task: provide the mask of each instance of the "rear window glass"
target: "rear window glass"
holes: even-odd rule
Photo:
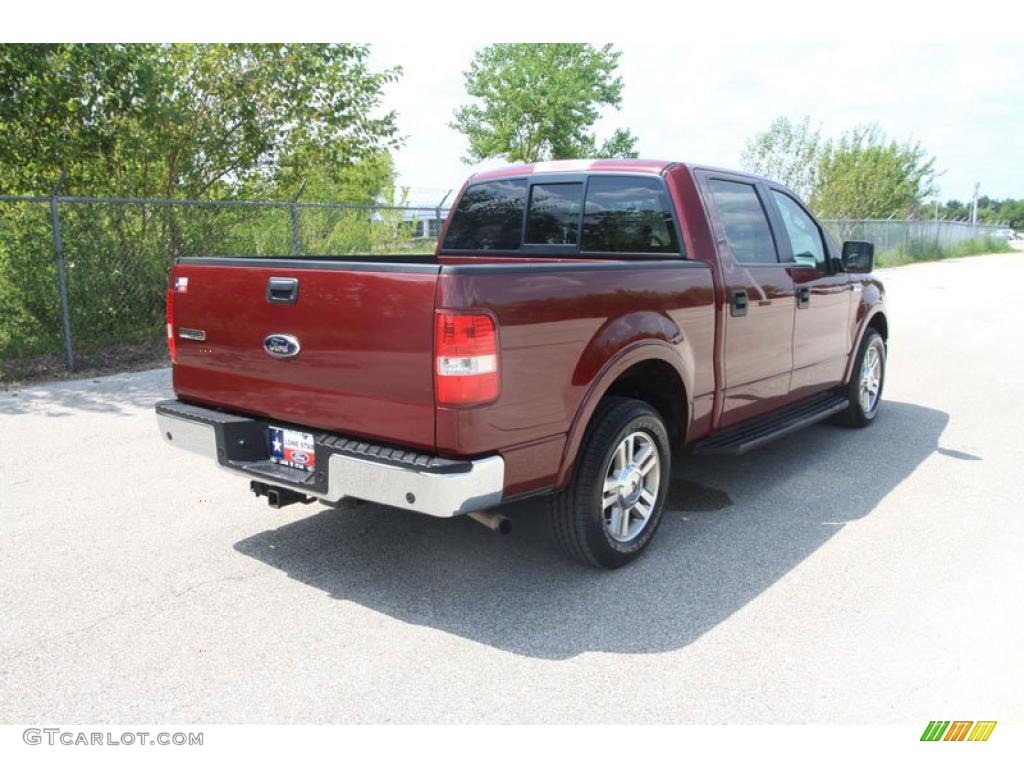
[[[558,184],[534,184],[531,189],[529,210],[527,216],[526,243],[531,244],[566,245],[576,245],[579,231],[579,217],[583,187],[582,183],[560,183]]]
[[[587,252],[680,254],[680,249],[671,212],[671,205],[662,183],[656,179],[631,177],[595,176],[589,180],[584,213],[581,250]]]
[[[763,205],[754,186],[745,183],[714,179],[708,182],[724,228],[729,249],[736,263],[750,265],[779,263],[774,242]]]
[[[466,190],[452,216],[443,246],[447,249],[476,250],[518,250],[520,246],[523,216],[525,210],[527,183],[525,179],[507,179],[473,185]]]

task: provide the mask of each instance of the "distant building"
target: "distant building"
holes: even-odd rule
[[[448,214],[448,208],[437,209],[418,208],[403,211],[403,222],[412,222],[414,225],[412,238],[436,239],[439,235],[440,230]]]

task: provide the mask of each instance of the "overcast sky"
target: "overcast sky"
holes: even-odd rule
[[[1024,197],[1024,46],[933,46],[855,45],[833,46],[675,45],[621,43],[620,73],[625,83],[622,110],[605,113],[598,125],[598,139],[604,139],[616,126],[629,127],[638,137],[641,157],[695,161],[735,168],[745,140],[781,114],[797,120],[808,114],[830,136],[862,123],[876,120],[890,136],[900,139],[917,138],[937,160],[941,198],[970,199],[975,181],[981,183],[981,193],[996,197]],[[456,107],[466,100],[462,73],[481,42],[451,42],[428,34],[421,42],[374,43],[373,66],[403,65],[405,75],[387,90],[386,107],[397,110],[406,145],[396,155],[400,184],[411,187],[413,202],[433,202],[449,188],[457,188],[475,168],[460,161],[467,147],[462,136],[447,126]]]

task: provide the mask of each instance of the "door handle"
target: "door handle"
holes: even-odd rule
[[[797,290],[797,304],[798,308],[805,308],[809,307],[810,297],[810,287],[799,287]]]
[[[730,311],[731,316],[736,317],[746,316],[748,307],[748,295],[745,289],[732,290],[731,296]]]
[[[297,302],[298,292],[298,278],[270,277],[267,284],[266,295],[267,301],[271,303],[286,303],[293,304]]]

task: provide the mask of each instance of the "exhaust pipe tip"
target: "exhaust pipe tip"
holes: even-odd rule
[[[495,512],[485,512],[470,512],[467,516],[491,530],[503,535],[511,532],[512,526],[511,520],[505,516]]]

